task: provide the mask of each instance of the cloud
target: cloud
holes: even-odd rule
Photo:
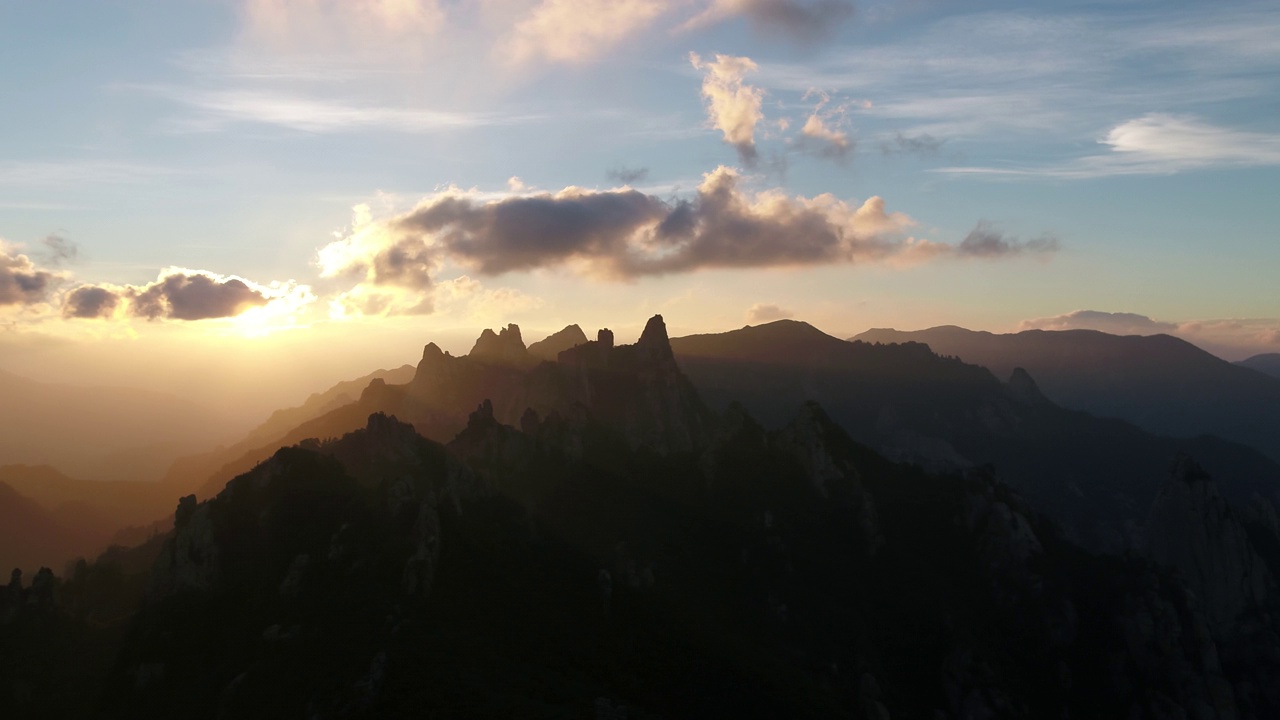
[[[880,143],[881,152],[886,155],[901,154],[914,154],[924,156],[936,155],[944,144],[946,140],[936,138],[926,132],[915,135],[906,135],[901,132],[896,132],[893,137]]]
[[[649,177],[649,169],[644,167],[632,168],[625,166],[618,166],[608,170],[606,176],[610,180],[628,185],[643,181]]]
[[[14,305],[21,306],[35,305],[46,300],[51,290],[63,279],[61,275],[50,271],[37,268],[28,256],[14,252],[6,245],[0,242],[0,306]]]
[[[198,91],[187,88],[140,88],[160,94],[197,110],[196,115],[173,121],[174,128],[181,131],[202,132],[217,130],[229,123],[256,123],[312,133],[331,133],[373,129],[381,129],[409,133],[418,133],[520,124],[542,120],[541,115],[503,112],[467,112],[425,108],[400,107],[331,99],[310,98],[286,93],[255,90]]]
[[[1019,324],[1018,330],[1038,329],[1057,330],[1090,329],[1117,335],[1147,335],[1166,334],[1173,335],[1229,360],[1242,359],[1262,352],[1275,352],[1280,345],[1280,318],[1245,318],[1181,321],[1160,321],[1137,313],[1079,310],[1061,315],[1027,320]]]
[[[225,276],[206,271],[169,268],[161,272],[157,281],[141,286],[81,285],[68,292],[63,300],[63,316],[67,318],[108,319],[124,316],[138,317],[150,320],[167,319],[189,321],[235,317],[273,302],[297,308],[315,300],[308,287],[291,283],[275,283],[265,286],[234,276]]]
[[[559,193],[517,197],[480,205],[464,197],[448,196],[422,206],[396,222],[399,229],[409,234],[391,247],[411,245],[419,249],[431,249],[416,238],[433,237],[441,251],[487,275],[560,264],[578,257],[601,263],[626,256],[631,238],[642,228],[655,226],[667,213],[667,207],[661,200],[634,190],[598,192],[569,187]]]
[[[74,262],[79,254],[79,249],[76,243],[58,235],[53,234],[46,236],[41,243],[48,249],[45,255],[48,261],[54,265],[59,265],[65,262]]]
[[[114,316],[118,308],[123,305],[123,300],[116,290],[107,287],[88,285],[82,285],[68,292],[63,302],[62,313],[64,318],[99,319],[106,319]]]
[[[439,0],[245,0],[242,12],[245,30],[252,40],[276,47],[314,52],[339,48],[348,51],[362,49],[377,50],[397,41],[420,41],[437,33],[445,24],[446,14]]]
[[[1233,318],[1178,322],[1175,334],[1223,356],[1233,355],[1242,357],[1263,352],[1276,352],[1280,345],[1280,318]]]
[[[505,47],[511,62],[517,64],[540,59],[554,62],[575,63],[595,58],[632,35],[650,26],[657,18],[671,10],[677,4],[672,0],[540,0],[526,17],[516,24]]]
[[[1158,164],[1165,163],[1178,168],[1222,164],[1245,165],[1280,164],[1280,135],[1239,131],[1210,125],[1192,116],[1151,113],[1113,127],[1100,142],[1127,159]]]
[[[111,185],[142,182],[174,174],[174,170],[165,167],[91,160],[21,162],[13,161],[0,162],[0,186],[17,186],[22,188],[92,184],[104,184]]]
[[[982,176],[1038,176],[1067,179],[1084,179],[1120,175],[1165,175],[1205,168],[1267,166],[1280,165],[1280,134],[1250,132],[1215,126],[1193,116],[1150,113],[1112,127],[1099,142],[1112,152],[1106,154],[1085,156],[1063,164],[1027,168],[977,167],[958,167],[938,168],[936,172]]]
[[[847,133],[839,129],[839,124],[843,123],[846,115],[846,109],[843,104],[829,110],[824,109],[830,102],[830,96],[819,91],[811,90],[805,94],[805,98],[816,95],[820,100],[801,128],[800,146],[813,149],[818,156],[840,159],[844,159],[853,148],[853,144]]]
[[[742,82],[746,74],[757,70],[758,66],[751,59],[717,54],[714,61],[705,61],[695,53],[690,53],[690,60],[694,68],[705,71],[701,92],[706,104],[710,127],[722,131],[725,141],[735,148],[744,164],[753,166],[758,157],[755,141],[755,127],[764,117],[761,109],[764,91]]]
[[[1078,310],[1066,314],[1023,321],[1018,326],[1019,330],[1039,329],[1046,330],[1060,330],[1089,329],[1119,335],[1150,335],[1176,332],[1178,324],[1156,321],[1147,316],[1128,312],[1109,312],[1089,310]]]
[[[746,314],[748,322],[753,323],[764,323],[794,317],[793,311],[785,309],[773,304],[765,304],[757,303],[749,308]]]
[[[244,281],[237,278],[219,278],[204,274],[178,272],[170,274],[147,286],[131,298],[134,313],[147,319],[168,318],[183,320],[196,320],[234,316],[248,309],[266,304],[268,299],[265,294],[252,288]]]
[[[887,211],[884,200],[874,196],[860,203],[842,200],[826,193],[814,197],[790,196],[777,189],[754,192],[743,188],[739,172],[722,166],[706,175],[691,198],[666,199],[629,188],[598,190],[569,187],[557,192],[531,192],[496,197],[453,189],[426,198],[409,213],[361,224],[347,236],[322,247],[316,255],[321,277],[353,283],[340,300],[338,314],[422,314],[434,312],[435,278],[446,266],[458,266],[480,276],[561,268],[585,276],[614,281],[716,269],[798,267],[852,263],[914,264],[941,257],[995,258],[1056,248],[1051,238],[1024,242],[987,230],[977,231],[964,243],[953,245],[907,236],[915,221],[903,213]]]
[[[738,16],[744,16],[755,30],[764,35],[775,35],[800,43],[809,43],[829,38],[840,25],[854,15],[854,4],[846,0],[814,0],[807,2],[799,0],[715,0],[705,10],[682,25],[681,30],[695,30]]]
[[[1059,240],[1050,234],[1024,241],[1016,237],[1006,235],[998,231],[988,221],[980,221],[961,242],[955,249],[960,256],[985,258],[1015,255],[1026,253],[1044,254],[1056,252],[1060,246]]]

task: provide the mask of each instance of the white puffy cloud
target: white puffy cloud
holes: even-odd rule
[[[747,310],[746,317],[749,323],[765,323],[783,319],[787,319],[794,316],[794,311],[783,308],[775,304],[758,303],[753,305]]]
[[[755,140],[755,128],[764,118],[762,106],[765,91],[744,83],[746,74],[759,70],[757,64],[749,58],[716,54],[714,60],[705,60],[695,53],[690,53],[690,60],[694,68],[705,71],[701,92],[706,103],[709,125],[723,134],[724,140],[735,148],[744,164],[753,165],[758,156]]]

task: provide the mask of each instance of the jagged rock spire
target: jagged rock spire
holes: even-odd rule
[[[523,342],[518,324],[509,324],[496,335],[491,329],[485,329],[479,337],[468,355],[471,359],[493,364],[516,365],[526,363],[529,359],[528,352]]]
[[[662,316],[658,314],[650,318],[636,345],[641,351],[657,359],[674,359],[674,354],[671,347],[666,327]]]

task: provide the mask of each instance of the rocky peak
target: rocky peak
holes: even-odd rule
[[[1030,405],[1046,404],[1048,401],[1041,392],[1036,382],[1024,368],[1015,367],[1005,386],[1010,396],[1019,401]]]
[[[426,379],[439,373],[452,358],[448,353],[443,351],[436,343],[430,342],[424,348],[422,358],[417,366],[413,381],[414,385],[420,384]]]
[[[469,417],[468,427],[471,428],[483,427],[495,423],[494,412],[492,401],[486,398]]]
[[[588,342],[588,338],[577,324],[572,324],[540,341],[530,344],[527,349],[529,355],[542,360],[555,361],[561,352]]]
[[[609,328],[602,328],[598,330],[597,341],[601,346],[607,349],[611,349],[614,344],[614,334]]]
[[[496,334],[490,329],[485,329],[479,337],[468,355],[470,359],[481,361],[487,364],[510,365],[518,365],[528,363],[529,355],[523,342],[519,326],[510,324]]]
[[[674,355],[662,315],[654,315],[647,323],[645,328],[636,344],[637,349],[646,356],[659,361],[670,360],[674,361]]]
[[[442,358],[446,355],[436,343],[430,341],[424,348],[422,359],[422,362],[425,362]]]

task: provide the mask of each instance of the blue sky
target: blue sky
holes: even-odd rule
[[[909,329],[948,323],[989,330],[1090,326],[1128,332],[1173,332],[1231,358],[1280,349],[1280,202],[1280,8],[1273,3],[1039,3],[845,2],[841,0],[246,0],[242,2],[0,2],[0,213],[1,333],[9,347],[58,346],[64,354],[105,342],[119,352],[204,337],[290,347],[358,331],[403,336],[405,345],[513,320],[533,335],[571,323],[639,328],[648,313],[663,312],[675,332],[719,330],[782,316],[798,317],[840,336],[883,325]],[[692,225],[669,235],[684,203]],[[462,208],[440,221],[445,202]]]

